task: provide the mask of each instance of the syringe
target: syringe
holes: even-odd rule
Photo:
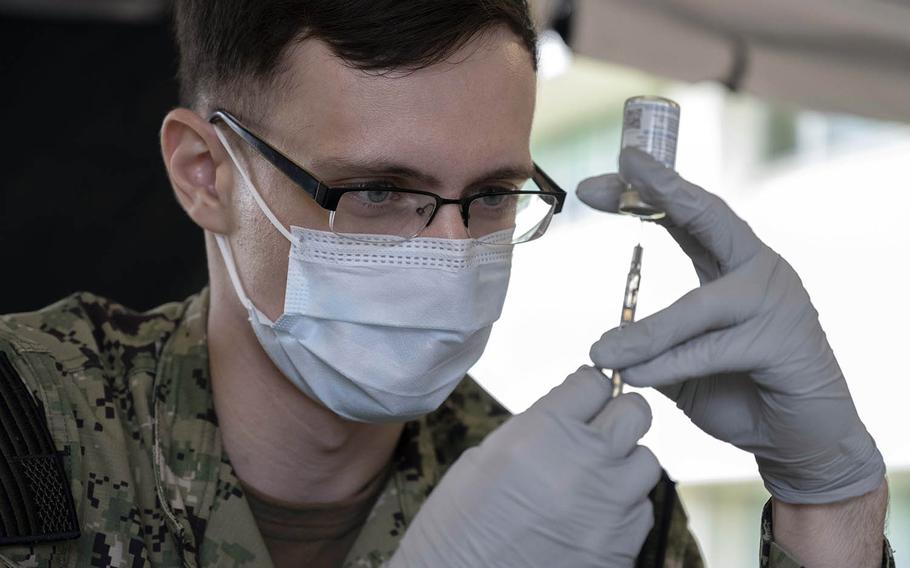
[[[641,245],[639,243],[634,247],[630,269],[627,277],[627,281],[624,295],[620,323],[620,328],[625,326],[634,321],[635,310],[636,310],[641,277],[641,269],[643,249]],[[623,385],[621,375],[619,370],[614,370],[611,377],[611,381],[613,386],[613,399],[622,393]]]

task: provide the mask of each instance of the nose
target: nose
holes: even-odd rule
[[[455,239],[467,239],[469,236],[458,205],[449,203],[442,205],[437,211],[435,216],[430,224],[421,232],[419,236],[426,237]]]

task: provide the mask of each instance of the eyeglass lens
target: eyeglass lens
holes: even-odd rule
[[[377,188],[348,192],[343,195],[331,219],[333,232],[355,238],[359,235],[388,235],[390,241],[406,239],[415,236],[426,227],[434,212],[436,202],[433,196]],[[470,237],[493,244],[506,244],[524,242],[540,236],[548,224],[556,201],[555,196],[536,194],[493,194],[475,198],[470,202],[467,232]]]
[[[436,201],[432,196],[381,189],[369,189],[361,191],[354,191],[343,194],[332,217],[332,230],[338,234],[349,235],[387,235],[396,239],[408,238],[420,232],[427,224],[436,206]]]

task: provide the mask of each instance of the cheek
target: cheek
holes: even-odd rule
[[[249,203],[238,213],[239,223],[233,237],[232,244],[239,273],[247,294],[257,307],[273,320],[280,315],[283,303],[289,247],[289,243],[272,225],[259,210],[251,198]]]
[[[238,269],[247,294],[256,306],[273,320],[280,316],[283,310],[290,243],[272,224],[261,210],[249,190],[240,185],[234,196],[235,222],[232,244]],[[291,184],[281,173],[260,172],[251,173],[251,179],[268,207],[284,227],[297,226],[320,230],[328,230],[328,213],[315,204],[303,191]]]

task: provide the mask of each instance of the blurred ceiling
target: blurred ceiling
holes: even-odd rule
[[[574,52],[683,81],[713,80],[760,97],[824,111],[851,113],[880,119],[910,122],[910,0],[531,0],[537,21],[561,31]]]

